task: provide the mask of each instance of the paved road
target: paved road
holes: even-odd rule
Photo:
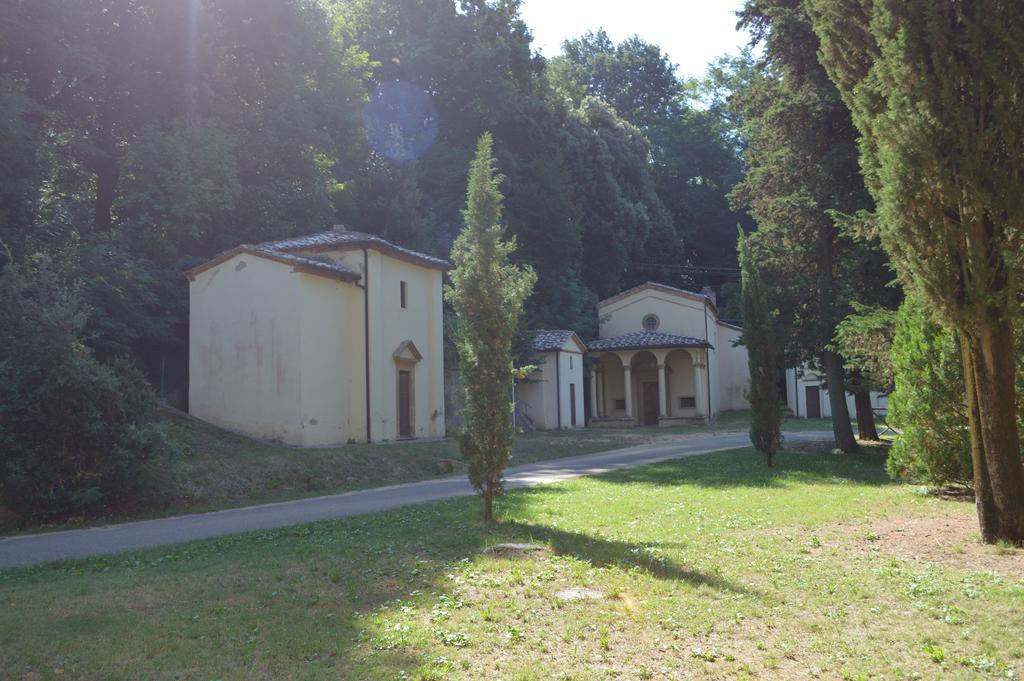
[[[318,497],[211,512],[75,530],[12,537],[0,540],[0,568],[27,566],[55,560],[93,556],[355,515],[475,494],[463,474],[444,478]],[[595,454],[583,455],[512,467],[506,470],[506,488],[514,489],[723,450],[749,446],[749,438],[743,433],[707,435],[632,447]],[[788,441],[831,438],[832,432],[786,433]]]

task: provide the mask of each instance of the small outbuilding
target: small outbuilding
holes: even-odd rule
[[[189,412],[204,421],[261,438],[293,445],[321,445],[443,436],[445,432],[444,403],[442,280],[447,261],[400,247],[374,235],[337,229],[286,240],[237,247],[185,273],[190,283],[189,342]]]
[[[586,346],[572,330],[543,330],[535,333],[532,342],[533,355],[532,362],[538,368],[516,386],[516,409],[518,418],[523,422],[541,430],[579,427],[585,425],[583,367],[583,360]]]
[[[801,418],[832,418],[831,405],[826,380],[824,374],[805,364],[785,370],[784,396],[786,397],[787,407],[794,416]],[[888,395],[873,391],[869,394],[871,407],[877,417],[884,417],[888,409]],[[846,397],[848,411],[852,418],[857,413],[853,393],[847,392]]]

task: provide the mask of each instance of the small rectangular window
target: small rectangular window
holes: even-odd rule
[[[400,281],[400,302],[402,308],[407,308],[407,283],[404,281]]]
[[[614,402],[616,411],[625,411],[626,403],[625,399],[616,399]]]
[[[695,408],[695,397],[684,397],[680,396],[679,399],[679,404],[680,408]]]
[[[573,357],[574,356],[570,355],[569,360],[569,368],[572,369],[573,369]]]

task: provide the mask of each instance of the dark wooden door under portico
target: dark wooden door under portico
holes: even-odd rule
[[[658,399],[659,401],[658,388],[658,383],[654,382],[644,382],[642,396],[643,405],[642,420],[642,425],[658,425],[659,410]]]

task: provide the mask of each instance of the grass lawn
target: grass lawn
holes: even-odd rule
[[[137,518],[180,514],[291,499],[440,477],[455,472],[461,472],[461,459],[454,439],[321,448],[298,448],[269,444],[238,436],[194,420],[167,415],[165,420],[173,446],[173,454],[148,462],[146,474],[148,490],[137,504],[117,510],[105,518],[77,519],[29,529],[62,529]],[[642,428],[629,430],[583,429],[518,434],[515,439],[512,465],[597,452],[647,443],[657,439],[712,432],[745,431],[749,426],[749,412],[725,412],[715,424],[666,429]],[[788,419],[783,427],[790,430],[831,429],[829,420]],[[18,532],[17,517],[0,513],[0,535]]]
[[[108,558],[0,573],[0,676],[7,678],[138,679],[402,679],[703,678],[946,679],[1009,678],[1024,671],[1024,556],[1019,549],[978,546],[972,504],[923,496],[914,487],[888,483],[880,450],[856,456],[833,455],[826,444],[821,451],[784,451],[771,471],[752,450],[736,450],[514,492],[498,501],[499,523],[489,527],[479,523],[480,501],[473,498]],[[544,548],[517,558],[484,553],[485,547],[504,542],[532,542]],[[591,598],[566,600],[558,595],[570,588],[592,589]]]

